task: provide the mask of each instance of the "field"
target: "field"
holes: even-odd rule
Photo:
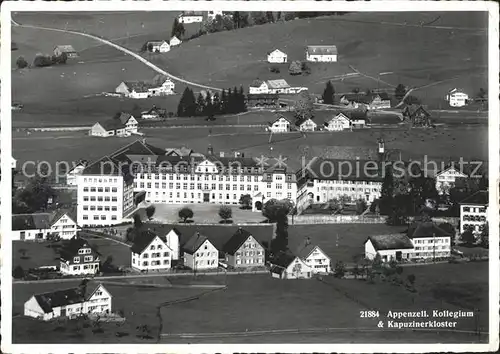
[[[184,298],[204,293],[207,289],[175,288],[175,284],[184,284],[187,279],[189,284],[226,284],[228,288],[224,291],[215,291],[190,302],[164,307],[160,312],[163,319],[161,334],[169,334],[161,342],[184,342],[188,339],[190,343],[241,341],[278,342],[285,337],[290,342],[308,342],[320,338],[325,342],[415,342],[419,343],[436,341],[445,342],[474,342],[480,339],[474,334],[478,324],[483,334],[487,330],[488,316],[487,305],[488,263],[471,263],[458,265],[446,264],[406,268],[403,274],[415,273],[417,293],[413,293],[380,281],[370,284],[364,281],[346,280],[324,277],[322,282],[315,280],[295,280],[284,281],[272,278],[268,275],[225,276],[211,276],[171,280],[174,287],[157,289],[131,286],[105,285],[113,295],[113,309],[124,311],[129,320],[121,327],[104,325],[104,334],[94,335],[85,329],[80,336],[76,336],[72,326],[68,325],[66,331],[57,334],[58,342],[66,342],[75,338],[83,342],[138,342],[134,335],[136,324],[149,324],[155,339],[158,332],[157,305],[161,302]],[[412,310],[472,310],[477,318],[457,320],[457,330],[466,332],[441,331],[437,333],[406,330],[393,331],[377,328],[378,321],[385,318],[387,311]],[[16,342],[51,342],[55,325],[41,326],[34,321],[19,317],[14,319],[13,327]],[[14,315],[22,312],[22,305],[32,294],[54,289],[78,286],[77,282],[60,284],[14,284]],[[379,311],[381,318],[368,319],[360,317],[360,310],[375,309]],[[280,330],[310,330],[310,334],[303,332],[291,337]],[[118,339],[114,335],[115,330],[129,332],[130,336]],[[247,338],[243,332],[264,331],[261,335]],[[337,328],[333,333],[325,334],[325,328]],[[205,333],[203,337],[190,336]],[[277,331],[276,336],[268,331]],[[359,295],[370,293],[369,297]]]
[[[337,148],[340,152],[344,146],[359,146],[375,148],[377,139],[382,135],[386,141],[386,149],[400,149],[402,159],[421,159],[426,155],[429,161],[434,159],[438,161],[463,157],[465,161],[481,160],[485,162],[488,158],[487,126],[457,126],[452,128],[441,127],[430,130],[415,129],[411,130],[384,130],[372,129],[354,132],[318,133],[311,133],[304,137],[300,133],[274,134],[269,145],[270,135],[262,131],[262,128],[225,128],[213,127],[211,133],[209,128],[188,128],[184,129],[160,128],[149,128],[143,130],[148,143],[163,148],[186,146],[202,153],[206,152],[208,145],[212,145],[216,154],[220,151],[230,154],[234,151],[244,152],[248,156],[259,157],[263,155],[276,157],[281,155],[289,159],[285,162],[293,168],[301,167],[300,157],[306,150],[310,151],[309,156],[320,156],[323,150]],[[88,136],[85,131],[79,132],[35,132],[28,136],[25,132],[13,132],[13,156],[17,159],[19,170],[26,161],[47,161],[55,172],[57,162],[65,162],[70,165],[80,159],[95,160],[120,148],[137,139],[136,137],[124,138],[100,138]],[[32,172],[33,166],[26,165],[26,173]]]
[[[486,52],[485,17],[479,13],[418,13],[401,13],[397,15],[385,13],[352,13],[347,15],[292,21],[212,34],[188,41],[168,53],[148,56],[149,60],[171,73],[194,82],[219,87],[247,86],[255,79],[285,78],[290,84],[308,87],[312,93],[321,93],[326,80],[332,79],[337,93],[348,92],[355,88],[392,88],[400,82],[411,87],[425,87],[413,92],[431,106],[445,108],[444,96],[450,88],[461,87],[474,96],[481,87],[486,87]],[[88,38],[72,34],[27,28],[13,27],[12,37],[20,49],[12,52],[13,66],[18,56],[23,55],[30,62],[37,52],[49,53],[56,44],[72,44],[82,57],[63,65],[47,68],[13,70],[13,100],[22,102],[26,108],[13,114],[13,127],[53,125],[89,124],[121,110],[147,109],[154,103],[170,111],[176,112],[178,95],[161,100],[140,100],[136,102],[92,96],[111,91],[123,80],[147,80],[154,76],[155,72],[135,59],[115,49]],[[62,29],[76,30],[99,35],[137,52],[146,40],[169,37],[170,24],[177,13],[142,12],[138,15],[124,12],[119,14],[91,13],[74,15],[64,14],[46,14],[42,17],[29,13],[15,14],[14,19],[22,24],[30,24]],[[306,76],[290,77],[285,66],[280,74],[271,74],[264,54],[278,45],[287,52],[290,60],[303,60],[305,45],[331,43],[331,33],[335,33],[334,41],[339,50],[339,62],[332,64],[311,64],[312,73]],[[342,76],[353,72],[351,66],[369,76],[376,77],[380,74],[381,83],[362,75],[346,78]],[[438,19],[433,25],[447,28],[419,27],[419,23],[433,21],[439,15]],[[187,27],[188,35],[198,29],[199,23]],[[175,91],[182,92],[185,84],[178,84]],[[224,43],[224,50],[220,50],[220,43]],[[439,54],[433,50],[440,47]],[[400,43],[413,43],[408,46]]]

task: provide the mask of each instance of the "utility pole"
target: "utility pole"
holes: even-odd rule
[[[435,264],[435,252],[436,248],[435,237],[435,231],[433,234],[433,261]]]

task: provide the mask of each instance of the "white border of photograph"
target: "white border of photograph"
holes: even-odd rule
[[[11,353],[97,353],[101,352],[126,353],[152,353],[165,352],[186,353],[217,352],[222,353],[245,352],[274,352],[295,353],[318,352],[373,353],[405,352],[410,353],[433,352],[484,352],[497,350],[499,338],[499,211],[499,196],[498,189],[500,168],[499,163],[500,148],[499,109],[499,100],[489,99],[489,188],[490,206],[488,215],[490,228],[489,295],[490,316],[489,321],[489,344],[337,344],[185,344],[181,345],[165,344],[12,344],[12,245],[9,235],[11,231],[11,215],[12,207],[10,202],[12,175],[5,172],[1,177],[1,195],[3,199],[1,206],[1,253],[3,264],[1,275],[1,320],[2,352]],[[22,11],[34,12],[63,11],[67,12],[98,11],[209,11],[215,9],[230,11],[350,11],[375,12],[446,11],[489,11],[489,78],[488,93],[491,98],[499,97],[499,87],[497,83],[499,75],[499,8],[496,2],[442,1],[400,1],[390,0],[371,2],[358,1],[354,2],[280,1],[196,1],[111,1],[75,2],[44,2],[6,1],[1,4],[1,44],[1,105],[1,167],[3,171],[10,171],[10,159],[12,155],[11,132],[11,47],[11,12]]]

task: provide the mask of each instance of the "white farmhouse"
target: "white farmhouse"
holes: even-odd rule
[[[164,53],[169,52],[171,48],[170,49],[171,46],[167,41],[163,40],[159,40],[157,41],[151,41],[147,42],[147,50],[152,52],[159,53]]]
[[[297,256],[303,260],[307,265],[311,267],[313,273],[328,274],[332,272],[331,265],[331,259],[322,251],[320,247],[312,244],[310,239],[308,236],[304,241],[298,248],[296,252]]]
[[[473,229],[473,234],[478,238],[485,226],[486,228],[489,200],[488,191],[484,190],[482,191],[478,191],[460,202],[460,233],[464,232],[469,228]]]
[[[90,275],[98,273],[100,265],[100,255],[88,242],[77,235],[70,239],[62,248],[60,252],[60,272],[65,275]]]
[[[60,317],[65,317],[72,318],[84,314],[89,314],[106,315],[111,313],[112,309],[112,296],[101,283],[88,295],[83,294],[81,289],[77,288],[66,289],[57,291],[34,295],[24,303],[24,316],[30,317],[42,320],[47,321]]]
[[[287,63],[287,54],[283,52],[278,49],[276,49],[272,51],[267,53],[267,61],[270,63]]]
[[[271,264],[270,271],[273,278],[286,279],[307,279],[311,278],[314,273],[312,267],[305,263],[301,258],[291,254],[285,253],[281,253]]]
[[[292,124],[289,120],[282,116],[278,116],[278,117],[275,121],[271,122],[268,122],[269,126],[267,129],[273,133],[281,133],[290,132]]]
[[[291,88],[289,84],[283,79],[279,79],[275,80],[267,80],[268,92],[265,93],[274,94],[289,94]],[[300,90],[304,88],[302,88],[297,88],[297,90]]]
[[[432,222],[415,222],[408,228],[407,235],[410,239],[414,247],[414,251],[413,258],[422,259],[447,258],[451,256],[451,238],[456,236],[450,234],[436,225]]]
[[[115,93],[123,95],[125,97],[136,99],[144,99],[150,97],[151,93],[149,91],[152,87],[152,85],[142,81],[124,81],[119,84],[116,88]]]
[[[94,124],[89,132],[90,136],[104,137],[115,136],[128,136],[132,134],[136,134],[138,131],[138,122],[131,114],[127,113],[120,112],[114,117],[110,119],[104,121],[98,122]]]
[[[76,176],[81,175],[81,174],[85,168],[88,162],[86,160],[82,160],[77,163],[73,165],[73,166],[66,174],[66,184],[70,186],[75,186],[76,184]]]
[[[351,128],[351,122],[349,118],[345,115],[342,113],[338,113],[338,114],[328,119],[324,122],[324,129],[328,131],[341,131],[346,130]]]
[[[184,265],[196,271],[197,270],[214,269],[218,268],[219,252],[215,246],[209,241],[207,237],[202,235],[198,231],[183,245],[184,257]]]
[[[467,178],[467,175],[457,169],[453,165],[441,171],[436,174],[436,189],[440,195],[449,194],[449,190],[454,187],[457,178]]]
[[[184,12],[178,16],[178,19],[179,23],[187,24],[188,23],[199,23],[203,22],[203,17],[204,19],[203,13],[199,12],[189,11],[185,12]]]
[[[157,75],[153,80],[153,84],[148,89],[150,96],[160,96],[171,95],[175,94],[175,85],[173,81],[169,78],[161,75]]]
[[[389,234],[383,235],[370,236],[365,242],[365,259],[373,260],[378,253],[384,263],[392,260],[399,261],[404,259],[408,260],[412,259],[414,247],[408,236],[401,234]]]
[[[170,47],[172,47],[180,45],[183,42],[180,39],[175,36],[173,36],[170,40],[169,45],[170,43]]]
[[[307,119],[302,121],[297,124],[300,131],[315,131],[317,128],[317,124],[310,118]]]
[[[165,239],[148,230],[139,234],[131,249],[131,264],[133,269],[140,271],[158,271],[171,269],[172,265],[173,250],[168,246]]]
[[[306,60],[312,62],[337,62],[337,47],[334,45],[311,45],[306,47]]]
[[[267,82],[260,80],[257,79],[256,81],[255,79],[249,87],[249,94],[268,94],[269,92],[269,87],[267,83]]]
[[[466,93],[461,89],[453,88],[455,89],[450,90],[446,97],[446,99],[451,107],[462,107],[466,105],[467,105],[469,98],[468,94]]]
[[[79,229],[76,222],[75,211],[60,210],[53,213],[18,214],[16,215],[12,215],[12,240],[29,241],[42,241],[46,239],[49,234],[63,239],[68,240],[75,236]]]

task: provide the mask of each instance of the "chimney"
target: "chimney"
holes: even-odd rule
[[[213,153],[213,148],[210,144],[207,149],[207,154],[210,156],[212,156],[214,152]]]

